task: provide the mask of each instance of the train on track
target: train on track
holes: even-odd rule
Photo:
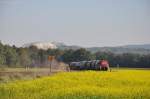
[[[106,71],[109,70],[109,62],[106,60],[92,60],[90,61],[86,61],[72,62],[69,64],[70,69],[73,70],[102,70]]]

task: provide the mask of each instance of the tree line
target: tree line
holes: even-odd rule
[[[32,46],[28,48],[24,48],[20,47],[20,48],[13,46],[5,45],[0,42],[0,66],[17,67],[28,67],[26,66],[32,67],[36,67],[34,66],[41,67],[48,66],[48,56],[55,56],[55,57],[57,61],[61,61],[67,63],[74,62],[72,61],[77,61],[100,60],[105,59],[109,61],[110,66],[115,67],[115,66],[137,68],[149,68],[150,66],[150,54],[147,55],[135,54],[130,53],[116,54],[109,52],[103,52],[99,51],[95,53],[92,53],[83,48],[76,50],[69,49],[69,50],[52,49],[44,50],[38,49],[34,46]]]

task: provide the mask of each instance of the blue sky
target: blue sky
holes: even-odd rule
[[[54,41],[63,42],[70,45],[78,45],[86,47],[99,46],[114,46],[130,44],[141,44],[150,43],[150,0],[52,0],[0,0],[0,39],[3,43],[8,44],[14,44],[20,46],[26,43],[34,42],[39,41]]]

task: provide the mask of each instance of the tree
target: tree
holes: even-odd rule
[[[73,52],[72,56],[74,61],[79,61],[90,60],[94,59],[94,58],[90,52],[83,48],[82,48],[80,49],[79,49]]]
[[[38,54],[39,53],[39,49],[36,49],[38,48],[34,46],[30,46],[28,49],[28,51],[31,61],[31,65],[33,66],[37,66],[41,63],[38,62],[40,62],[40,58]]]
[[[75,60],[73,58],[73,53],[74,51],[70,49],[71,50],[65,50],[62,56],[61,57],[63,61],[67,63]]]
[[[5,59],[6,61],[5,57],[6,58],[4,54],[4,47],[2,43],[0,41],[0,65],[4,65],[6,63]]]
[[[29,54],[27,50],[28,49],[22,48],[20,48],[18,52],[19,56],[19,60],[21,65],[25,67],[29,67],[31,63],[30,55]]]
[[[5,64],[9,66],[16,66],[18,61],[17,62],[17,57],[18,55],[16,51],[16,50],[11,47],[7,45],[4,46],[4,51],[5,59],[6,63]]]

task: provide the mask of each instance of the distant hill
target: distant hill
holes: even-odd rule
[[[131,53],[146,54],[150,54],[150,44],[144,44],[142,45],[127,45],[123,46],[109,47],[94,47],[86,48],[88,51],[95,52],[101,51],[104,52],[112,52],[117,54],[126,53]],[[67,45],[63,43],[57,42],[34,42],[36,43],[32,43],[23,45],[23,47],[36,46],[37,48],[45,50],[50,49],[62,49],[60,50],[71,49],[76,50],[81,48],[85,48],[83,47],[74,45]]]
[[[125,47],[127,48],[121,47],[94,47],[90,48],[87,48],[88,51],[95,52],[99,51],[106,52],[110,52],[118,54],[125,53],[132,53],[145,54],[150,54],[150,49],[138,48],[129,48]]]
[[[150,44],[145,44],[141,45],[127,45],[123,46],[109,47],[94,47],[88,48],[86,49],[92,52],[102,51],[103,52],[112,52],[117,54],[124,53],[131,53],[146,54],[150,54]]]
[[[140,49],[138,48],[146,49],[150,49],[150,44],[145,44],[141,45],[131,45],[121,46],[124,48],[133,48]]]

